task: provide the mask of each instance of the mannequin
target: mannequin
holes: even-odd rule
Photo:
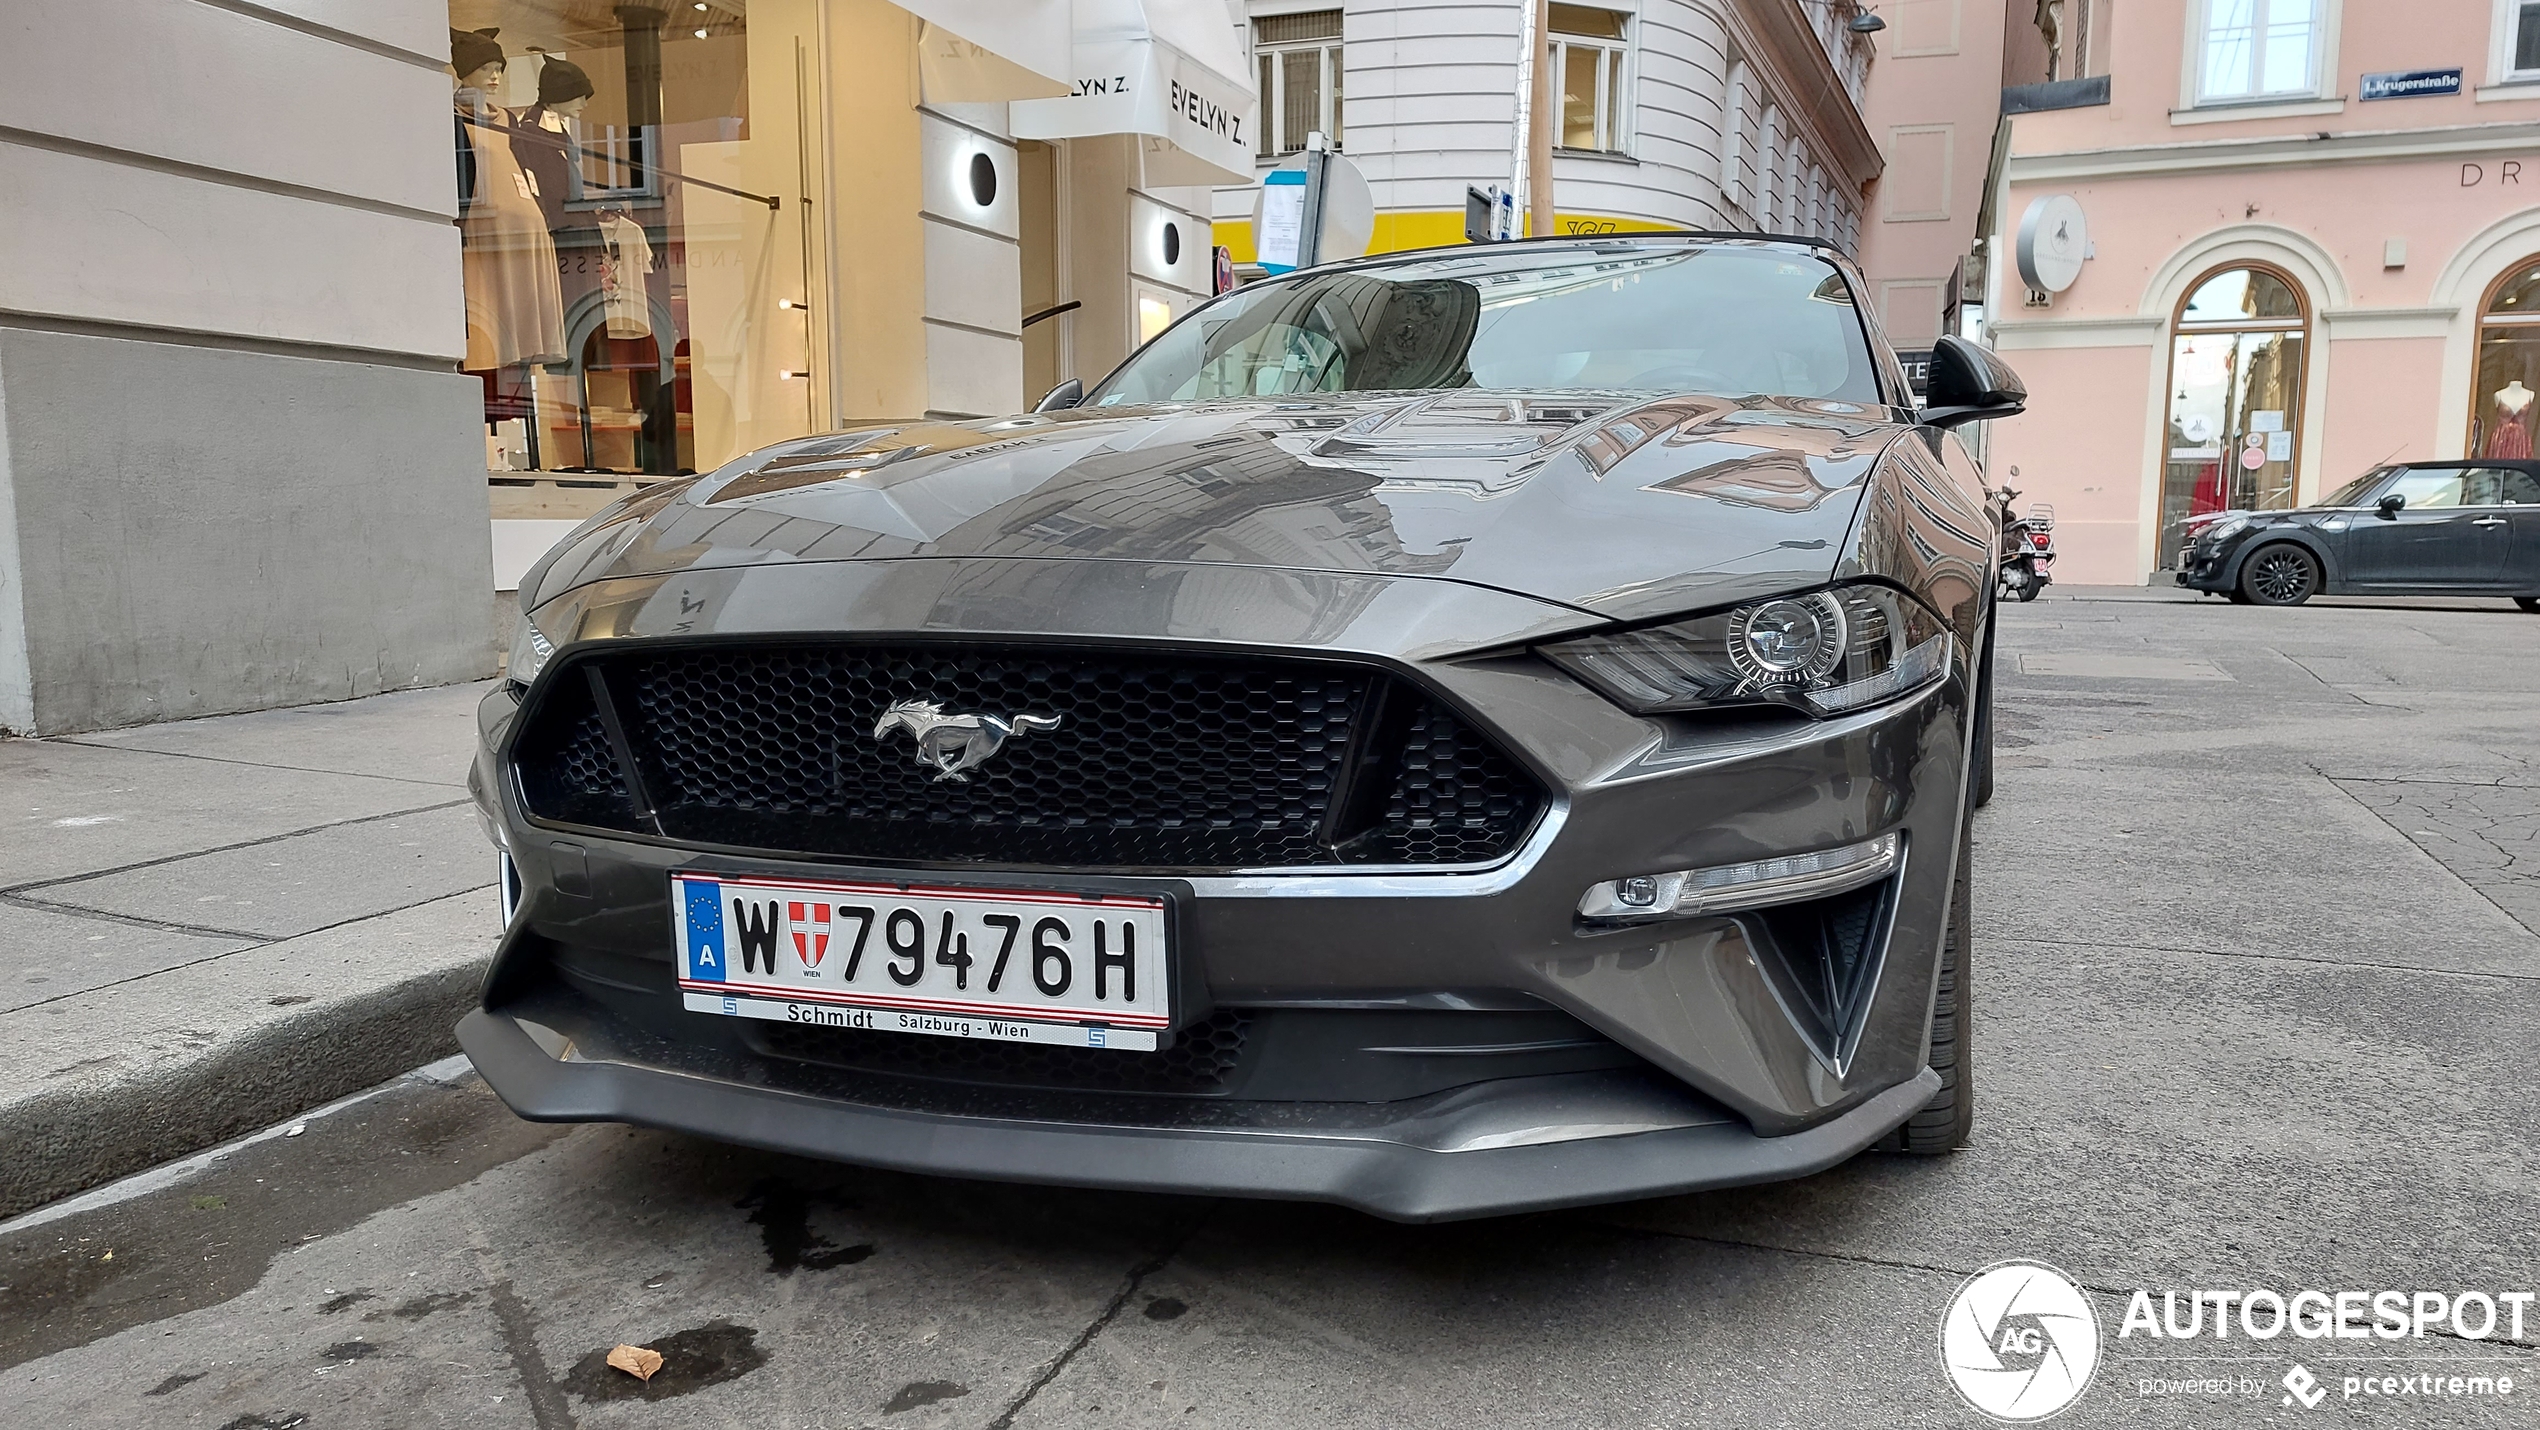
[[[595,89],[582,67],[560,57],[548,56],[538,74],[538,103],[520,112],[514,124],[512,146],[521,165],[529,172],[550,233],[573,224],[588,227],[588,216],[569,216],[565,207],[572,195],[570,171],[579,153],[578,117],[589,104]]]
[[[555,251],[530,173],[522,168],[509,141],[510,119],[491,99],[501,84],[505,60],[492,32],[452,32],[454,119],[458,137],[463,275],[468,319],[465,369],[475,371],[563,360],[562,314]]]
[[[2494,427],[2485,445],[2484,457],[2513,460],[2530,459],[2534,451],[2529,412],[2535,396],[2540,396],[2516,378],[2494,394],[2493,401],[2495,409]]]

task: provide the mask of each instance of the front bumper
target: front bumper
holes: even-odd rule
[[[669,872],[705,863],[822,879],[875,874],[818,861],[696,849],[528,820],[503,761],[517,703],[501,689],[481,709],[484,745],[472,780],[519,874],[521,901],[462,1042],[498,1093],[532,1119],[628,1121],[834,1159],[944,1174],[1329,1200],[1408,1220],[1569,1205],[1802,1175],[1852,1156],[1913,1114],[1938,1085],[1926,1067],[1932,997],[1963,813],[1968,633],[1952,677],[1899,705],[1816,725],[1697,726],[1638,720],[1567,680],[1505,661],[1421,664],[1420,676],[1482,712],[1556,793],[1553,808],[1523,849],[1492,868],[1457,872],[1283,871],[1157,879],[1180,899],[1199,1006],[1246,1010],[1527,1010],[1580,1025],[1612,1055],[1566,1071],[1476,1057],[1471,1081],[1390,1098],[1348,1090],[1319,1099],[1217,1098],[930,1097],[773,1058],[723,1018],[682,1011],[671,981]],[[1606,879],[1835,847],[1891,831],[1907,852],[1887,898],[1883,955],[1853,1034],[1833,1055],[1809,1038],[1765,966],[1768,939],[1752,916],[1719,915],[1616,928],[1581,925],[1580,894]],[[1464,630],[1537,618],[1500,594],[1466,591],[1421,618]]]
[[[1929,1101],[1940,1081],[1927,1070],[1812,1129],[1766,1138],[1713,1106],[1629,1079],[1593,1074],[1541,1079],[1514,1097],[1502,1089],[1429,1100],[1391,1121],[1348,1131],[1278,1128],[1169,1128],[934,1114],[868,1105],[621,1061],[591,1061],[536,1022],[477,1010],[458,1025],[462,1049],[517,1113],[536,1122],[608,1121],[692,1133],[751,1147],[918,1173],[1123,1190],[1325,1201],[1399,1221],[1422,1222],[1539,1210],[1788,1179],[1832,1167],[1867,1148]],[[1632,1130],[1530,1141],[1588,1125]]]

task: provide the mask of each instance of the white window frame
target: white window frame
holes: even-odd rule
[[[2272,9],[2295,0],[2238,0],[2251,6],[2252,30],[2249,80],[2253,88],[2247,93],[2209,94],[2206,68],[2214,11],[2236,0],[2193,0],[2187,8],[2188,28],[2183,59],[2181,109],[2212,109],[2315,101],[2328,96],[2337,72],[2337,40],[2343,0],[2308,0],[2313,12],[2307,85],[2299,88],[2269,91],[2254,88],[2262,79],[2264,40]]]
[[[1338,4],[1316,4],[1254,12],[1247,17],[1246,32],[1252,43],[1252,65],[1255,78],[1261,77],[1267,59],[1267,79],[1259,99],[1261,145],[1256,147],[1255,159],[1267,163],[1301,152],[1305,146],[1305,135],[1286,136],[1280,132],[1285,114],[1286,54],[1319,51],[1317,116],[1313,128],[1332,139],[1335,151],[1343,147],[1347,134],[1334,122],[1340,118],[1336,89],[1342,73],[1344,42],[1342,38],[1265,42],[1258,40],[1260,20],[1341,10]]]
[[[1779,231],[1783,186],[1782,165],[1783,155],[1781,111],[1778,105],[1767,100],[1759,127],[1760,158],[1758,180],[1759,200],[1753,215],[1762,230],[1769,232]]]
[[[1578,3],[1580,8],[1600,10],[1622,17],[1623,36],[1618,40],[1571,35],[1555,28],[1545,34],[1554,83],[1556,149],[1571,154],[1589,153],[1630,156],[1634,140],[1634,57],[1640,25],[1636,8],[1594,3],[1590,0],[1563,0],[1563,4]],[[1595,106],[1596,126],[1609,142],[1604,148],[1576,149],[1557,142],[1566,127],[1566,108],[1557,104],[1567,72],[1567,51],[1573,48],[1592,48],[1610,57],[1599,65]]]
[[[1749,97],[1752,77],[1749,64],[1732,51],[1722,137],[1721,182],[1725,202],[1752,215],[1754,188],[1747,176],[1748,159],[1756,150],[1748,132],[1756,111]]]
[[[2528,0],[2495,0],[2491,44],[2490,84],[2540,84],[2540,68],[2516,69],[2513,64],[2516,34],[2516,22]],[[2540,20],[2540,5],[2535,5],[2535,20]]]

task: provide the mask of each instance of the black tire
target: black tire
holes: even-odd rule
[[[2294,606],[2304,603],[2321,589],[2321,569],[2318,561],[2307,549],[2290,542],[2275,542],[2254,550],[2243,562],[2237,587],[2252,604],[2267,606]]]
[[[2019,586],[2016,593],[2016,599],[2023,604],[2034,601],[2043,589],[2043,582],[2032,577]]]
[[[1970,958],[1971,928],[1971,837],[1962,826],[1949,917],[1935,995],[1929,1064],[1941,1077],[1942,1087],[1932,1100],[1898,1129],[1893,1146],[1910,1155],[1935,1156],[1953,1152],[1966,1143],[1972,1128],[1972,996]]]
[[[2540,597],[2515,597],[2516,604],[2524,611],[2528,613],[2540,614]]]
[[[1994,695],[1994,622],[1989,615],[1984,630],[1982,655],[1976,666],[1977,690],[1971,740],[1970,805],[1977,808],[1988,806],[1993,796],[1995,780]]]

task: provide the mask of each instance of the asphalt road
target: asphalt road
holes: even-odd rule
[[[0,1227],[0,1422],[36,1426],[966,1426],[1971,1425],[1934,1348],[1943,1307],[1969,1273],[2006,1257],[2050,1261],[2089,1287],[2109,1333],[2096,1381],[2063,1424],[2540,1424],[2540,1314],[2519,1343],[2458,1338],[2202,1344],[2202,1356],[2114,1329],[2135,1288],[2540,1290],[2540,738],[2540,621],[2499,602],[2261,609],[2059,592],[2004,617],[1999,798],[1977,824],[1978,1120],[1974,1146],[1943,1162],[1870,1155],[1804,1182],[1565,1214],[1409,1229],[1334,1210],[933,1181],[762,1155],[644,1131],[521,1125],[460,1069],[409,1078],[286,1128]],[[2390,1370],[2514,1375],[2520,1394],[2442,1401],[2344,1398],[2342,1376]],[[668,1364],[648,1386],[602,1364],[620,1341],[657,1347]],[[2143,1395],[2147,1379],[2246,1377],[2251,1393]],[[2298,1357],[2332,1392],[2314,1409],[2291,1403],[2278,1381]]]

